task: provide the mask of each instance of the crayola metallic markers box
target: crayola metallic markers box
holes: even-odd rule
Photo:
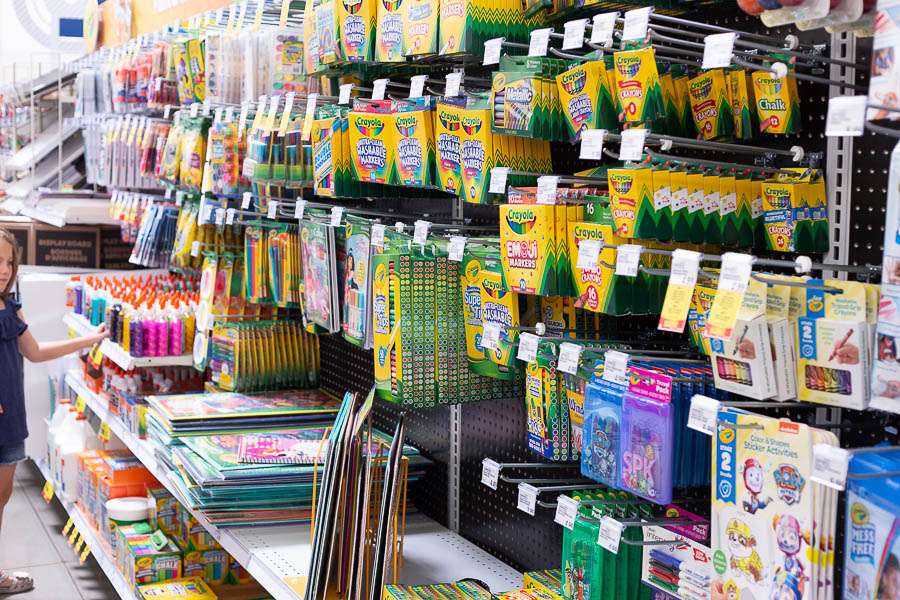
[[[490,111],[487,107],[478,109],[472,108],[460,109],[460,172],[461,177],[460,184],[462,195],[466,202],[481,204],[486,204],[490,203],[487,192],[490,171],[493,165],[492,160],[493,152],[492,141],[493,137],[490,126]]]
[[[376,16],[378,0],[337,0],[338,37],[340,44],[340,50],[344,59],[351,62],[372,61],[374,56]]]
[[[542,138],[542,102],[541,79],[540,75],[532,72],[497,72],[493,75],[491,96],[493,101],[494,117],[492,127],[493,132],[509,135]]]
[[[537,204],[519,205],[508,204],[500,206],[500,229],[502,274],[503,288],[518,293],[557,296],[556,230],[555,205],[541,205]]]
[[[384,184],[389,183],[396,178],[395,172],[394,155],[392,150],[394,141],[391,124],[393,120],[393,102],[389,100],[379,101],[356,102],[349,116],[350,126],[350,151],[354,175],[359,181]]]
[[[435,155],[433,128],[433,116],[430,109],[430,98],[423,97],[414,99],[397,101],[397,112],[393,115],[395,150],[394,160],[396,167],[397,181],[391,182],[400,185],[422,187],[434,185]]]
[[[436,108],[434,124],[438,186],[443,191],[454,194],[461,195],[462,186],[461,175],[461,141],[462,131],[461,116],[462,108],[449,103],[439,102]]]

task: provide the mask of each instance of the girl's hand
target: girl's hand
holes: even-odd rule
[[[109,337],[109,333],[106,328],[106,323],[102,323],[96,327],[93,334],[86,336],[91,344],[98,343],[104,339]]]

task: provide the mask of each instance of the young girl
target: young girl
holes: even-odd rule
[[[33,362],[49,361],[88,347],[106,337],[105,326],[101,325],[94,334],[75,339],[38,343],[27,328],[22,315],[19,304],[10,299],[9,294],[15,284],[19,262],[19,252],[16,240],[9,231],[0,227],[0,526],[2,526],[2,512],[12,493],[14,475],[17,463],[25,459],[24,441],[28,434],[26,424],[22,356]],[[33,587],[33,581],[27,573],[12,573],[0,571],[0,595],[27,591]]]

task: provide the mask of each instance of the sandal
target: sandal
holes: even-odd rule
[[[34,588],[34,583],[32,577],[26,572],[18,572],[8,573],[0,572],[0,595],[7,594],[14,594],[28,591]],[[4,585],[8,580],[12,580],[8,585]]]

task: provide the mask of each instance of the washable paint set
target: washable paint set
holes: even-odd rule
[[[716,431],[713,436],[712,571],[712,586],[733,597],[813,599],[834,597],[834,541],[838,491],[811,479],[813,463],[812,448],[814,444],[839,445],[836,436],[829,432],[786,420],[780,420],[724,407],[718,411]]]

